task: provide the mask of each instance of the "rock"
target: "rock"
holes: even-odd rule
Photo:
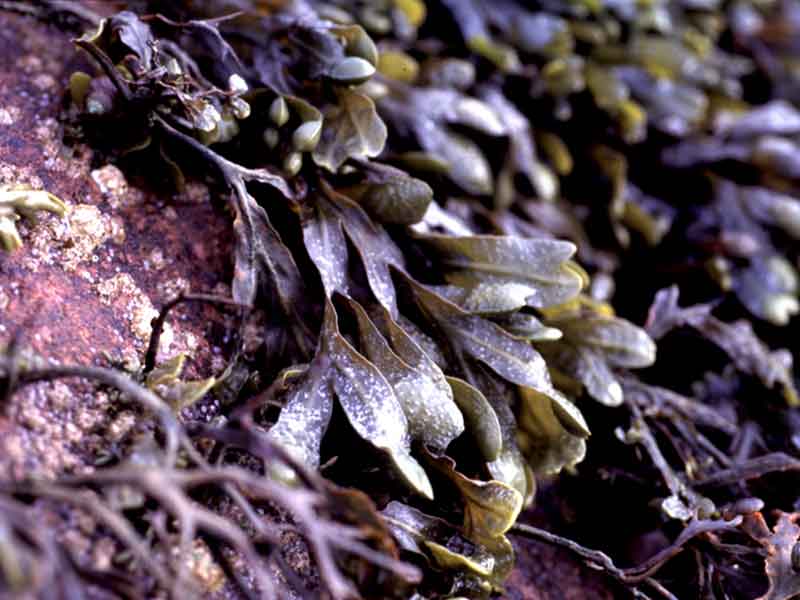
[[[136,188],[116,165],[94,163],[102,159],[83,146],[66,146],[59,116],[69,76],[83,61],[66,34],[26,17],[0,12],[0,184],[23,184],[55,194],[69,206],[65,218],[44,214],[34,223],[23,218],[18,225],[25,245],[13,254],[0,252],[0,347],[17,335],[22,345],[45,358],[71,364],[138,365],[148,344],[151,319],[162,305],[183,290],[217,291],[229,281],[231,236],[229,219],[211,209],[207,188],[195,182],[182,194],[172,196]],[[110,427],[115,438],[122,438],[121,423],[112,402],[85,382],[66,381],[33,385],[13,395],[0,418],[0,471],[20,477],[34,473],[47,476],[89,468]],[[185,373],[189,379],[211,376],[214,361],[213,345],[219,346],[229,319],[209,305],[178,307],[172,314],[161,345],[161,360],[187,351],[192,358]]]

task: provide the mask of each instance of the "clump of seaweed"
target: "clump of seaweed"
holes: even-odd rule
[[[235,350],[222,377],[181,382],[182,358],[156,365],[159,334],[172,302],[156,321],[143,373],[43,364],[11,347],[0,359],[7,394],[25,384],[57,377],[84,377],[114,388],[142,409],[143,430],[120,461],[53,481],[2,482],[2,501],[12,517],[0,522],[0,583],[10,590],[42,590],[57,579],[66,595],[91,581],[109,589],[177,593],[187,583],[186,556],[199,538],[244,596],[284,597],[309,591],[281,551],[289,534],[305,541],[319,573],[318,588],[331,597],[483,598],[501,593],[515,560],[509,532],[564,547],[644,598],[678,596],[791,598],[797,513],[779,515],[771,531],[762,511],[795,508],[798,499],[765,491],[759,481],[769,473],[798,470],[797,396],[790,352],[768,349],[798,309],[796,162],[797,111],[792,41],[771,32],[779,20],[788,34],[800,28],[796,2],[483,2],[479,0],[293,1],[270,3],[234,0],[219,4],[130,2],[127,9],[102,19],[72,2],[47,2],[28,11],[45,18],[90,22],[95,28],[75,41],[95,62],[95,72],[72,74],[66,118],[75,132],[112,158],[152,165],[176,186],[193,176],[211,181],[230,214],[235,239],[230,298],[195,295],[177,299],[220,303],[237,309],[243,329],[253,310],[265,315],[262,347]],[[607,553],[582,546],[597,531],[635,531],[634,524],[575,525],[575,540],[516,522],[536,495],[537,479],[549,486],[557,474],[568,505],[615,480],[631,481],[632,498],[613,498],[619,514],[635,505],[637,526],[667,529],[672,540],[631,568],[619,568]],[[30,503],[59,503],[86,512],[126,550],[113,572],[91,573],[49,537],[29,534]],[[723,351],[693,368],[674,368],[685,336]],[[211,423],[194,421],[179,412],[209,393],[227,398]],[[754,387],[771,398],[779,426],[745,399]],[[682,309],[676,279],[696,303]],[[654,297],[644,328],[622,317],[642,318]],[[692,574],[677,579],[670,569],[677,563]]]
[[[22,245],[22,240],[16,226],[16,222],[22,215],[30,219],[35,219],[37,212],[44,211],[63,216],[66,211],[66,205],[54,195],[42,190],[33,190],[26,187],[16,186],[0,186],[0,241],[6,251],[13,251],[19,249]]]

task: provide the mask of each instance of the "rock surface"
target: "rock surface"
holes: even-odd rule
[[[36,223],[23,219],[18,224],[25,246],[14,254],[0,253],[0,346],[18,334],[22,346],[46,358],[73,364],[115,364],[136,368],[149,340],[150,322],[159,307],[185,289],[226,293],[231,239],[228,218],[212,210],[205,186],[192,183],[184,193],[169,198],[128,185],[124,174],[114,165],[94,164],[91,152],[83,146],[67,147],[63,142],[63,125],[59,120],[65,84],[80,59],[66,34],[24,17],[5,13],[0,16],[0,185],[25,185],[54,193],[69,206],[66,217],[43,214]],[[76,382],[35,385],[15,395],[0,418],[0,468],[17,476],[34,473],[46,475],[82,468],[100,444],[122,436],[134,416],[109,404],[108,395]],[[187,351],[194,359],[186,370],[188,379],[211,372],[223,365],[220,349],[211,344],[226,329],[223,317],[212,307],[195,305],[176,309],[162,338],[160,359]]]

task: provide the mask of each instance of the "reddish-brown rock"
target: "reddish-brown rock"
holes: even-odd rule
[[[231,226],[225,215],[213,211],[204,185],[190,184],[185,192],[171,197],[134,188],[116,166],[92,163],[97,160],[85,146],[69,147],[63,143],[63,125],[59,120],[69,74],[81,60],[66,34],[25,17],[0,12],[0,185],[24,185],[54,193],[69,206],[64,218],[44,213],[35,223],[24,219],[17,224],[25,245],[18,252],[0,254],[0,346],[18,334],[23,346],[46,358],[73,364],[120,364],[134,368],[143,355],[150,334],[150,322],[160,306],[183,290],[227,292]],[[83,383],[69,382],[33,386],[15,395],[0,417],[0,468],[19,476],[33,472],[48,475],[81,467],[102,438],[120,436],[119,428],[131,425],[130,414],[123,412],[112,417],[108,399]],[[162,338],[161,358],[187,351],[194,359],[186,371],[189,378],[211,373],[223,365],[211,330],[225,319],[211,306],[195,305],[176,309]]]

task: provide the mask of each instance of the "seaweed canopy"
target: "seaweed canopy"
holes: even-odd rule
[[[431,593],[487,594],[499,590],[514,561],[506,533],[534,492],[535,472],[551,474],[582,459],[588,427],[574,403],[552,385],[545,361],[531,342],[542,329],[551,340],[560,333],[539,323],[535,312],[576,298],[585,283],[585,273],[571,260],[575,245],[553,239],[490,235],[463,224],[456,233],[438,219],[431,186],[397,167],[370,159],[387,152],[387,129],[374,100],[408,92],[372,78],[380,61],[375,43],[360,25],[338,23],[304,6],[271,15],[243,14],[227,20],[172,20],[179,16],[116,14],[76,41],[97,63],[98,74],[74,73],[70,82],[72,116],[85,135],[111,152],[155,157],[180,186],[184,170],[213,174],[230,209],[235,237],[231,299],[196,296],[181,299],[238,305],[244,323],[254,309],[266,316],[265,347],[253,355],[237,352],[228,371],[270,373],[277,378],[256,396],[224,378],[181,382],[182,358],[157,366],[154,359],[166,311],[157,322],[140,386],[110,370],[41,366],[34,358],[11,352],[1,365],[11,387],[53,377],[84,376],[115,387],[159,418],[161,435],[145,435],[131,446],[127,459],[89,475],[10,486],[16,495],[65,502],[88,514],[126,546],[132,565],[149,573],[142,584],[171,589],[186,583],[185,556],[196,539],[204,540],[243,591],[274,596],[281,586],[269,569],[282,572],[290,585],[298,579],[280,558],[280,530],[295,531],[306,541],[320,568],[321,585],[335,598],[353,597],[358,586],[347,576],[367,567],[387,571],[393,594],[420,582],[420,571],[397,560],[398,546],[448,576],[430,584]],[[365,461],[349,456],[340,478],[356,483],[376,463],[388,466],[377,487],[389,491],[392,502],[380,516],[364,496],[323,483],[314,473],[334,445],[354,444],[358,438],[369,448]],[[8,583],[17,590],[32,582],[44,586],[56,576],[33,568],[37,562],[68,561],[50,539],[27,536],[23,521],[5,523],[10,536]],[[431,122],[436,136],[450,136],[448,124],[464,123],[503,137],[507,130],[490,106],[452,90],[440,90]],[[233,398],[227,426],[213,427],[180,422],[171,414],[225,385]],[[192,500],[201,488],[214,506],[232,503],[256,538]],[[295,525],[270,530],[255,512],[263,505],[290,511]],[[261,464],[262,477],[229,463],[227,450],[239,447]],[[144,539],[118,511],[142,511],[146,510],[151,533]],[[226,547],[243,558],[254,580],[251,586],[220,551]],[[223,464],[211,464],[191,438],[211,439]],[[178,543],[178,559],[161,564],[172,543]],[[23,210],[35,192],[11,198]],[[481,194],[483,183],[464,182],[465,190]],[[10,513],[23,512],[18,500],[7,500]],[[226,36],[223,29],[235,27],[241,36]],[[76,566],[73,580],[87,576]]]
[[[74,131],[110,156],[150,168],[179,187],[188,175],[211,181],[231,219],[234,236],[230,298],[196,295],[176,299],[233,305],[240,316],[239,345],[223,375],[196,382],[180,381],[181,360],[155,364],[159,333],[172,302],[157,321],[139,384],[113,370],[45,365],[10,348],[0,365],[9,389],[51,377],[84,376],[117,388],[151,417],[141,439],[132,440],[126,457],[86,475],[48,482],[4,483],[11,520],[0,521],[12,542],[0,548],[6,586],[46,585],[53,577],[30,566],[69,563],[73,580],[100,580],[106,587],[176,590],[186,579],[185,558],[200,539],[243,594],[275,597],[307,590],[281,549],[288,538],[304,540],[319,571],[318,587],[334,598],[399,596],[483,598],[501,592],[515,561],[509,530],[560,544],[627,585],[674,597],[651,575],[697,537],[716,545],[712,559],[697,558],[709,590],[742,554],[751,562],[795,532],[795,518],[787,515],[771,533],[755,500],[719,509],[710,489],[796,465],[777,451],[736,465],[714,444],[737,434],[736,407],[721,415],[701,401],[635,377],[630,371],[654,365],[657,340],[686,327],[727,353],[733,367],[797,403],[790,359],[768,349],[750,326],[713,317],[711,304],[679,308],[677,287],[658,294],[645,330],[614,314],[614,273],[630,249],[680,246],[679,265],[702,263],[704,278],[735,294],[752,315],[781,326],[797,310],[797,274],[788,260],[786,236],[796,236],[797,201],[764,187],[753,190],[726,177],[728,159],[765,169],[764,182],[788,193],[796,181],[787,149],[795,129],[759,125],[740,98],[754,63],[715,48],[727,26],[713,3],[549,3],[408,0],[268,3],[239,0],[222,3],[153,3],[148,14],[123,11],[102,20],[68,2],[44,3],[43,16],[65,13],[95,22],[76,42],[94,61],[95,72],[72,74],[67,117]],[[639,459],[659,478],[648,499],[681,534],[642,566],[620,570],[607,555],[514,522],[535,496],[536,480],[575,470],[585,457],[590,427],[610,443],[637,446],[636,459],[613,457],[624,474]],[[88,573],[49,539],[26,534],[24,501],[33,498],[69,504],[88,513],[124,546],[129,557],[114,574]],[[700,169],[712,198],[697,209],[697,225],[676,232],[687,208],[657,186],[663,167]],[[223,398],[221,413],[210,424],[196,422],[179,410],[210,394]],[[732,9],[730,29],[746,43],[742,23],[768,9],[739,2]],[[785,551],[766,566],[774,590],[788,578]],[[649,275],[628,300],[639,315],[654,290]],[[796,125],[796,111],[781,102],[764,111]],[[28,196],[14,195],[5,221],[24,211]],[[253,322],[263,327],[258,348],[243,341]],[[456,26],[445,36],[426,25],[434,20]],[[719,503],[745,494],[727,488]],[[51,197],[40,209],[60,209]]]
[[[108,121],[123,129],[120,138],[141,153],[156,148],[180,180],[186,156],[201,160],[227,189],[235,236],[232,301],[265,310],[269,318],[264,359],[273,373],[283,370],[262,400],[281,404],[275,423],[263,422],[262,406],[251,400],[247,406],[266,437],[309,467],[319,468],[327,437],[358,436],[375,452],[372,460],[388,464],[387,483],[397,487],[396,500],[411,504],[449,497],[434,512],[464,518],[439,538],[419,532],[420,540],[437,546],[433,554],[424,543],[418,552],[454,573],[467,569],[453,585],[490,591],[498,589],[513,562],[513,550],[504,535],[534,493],[534,472],[551,474],[582,459],[588,427],[574,403],[553,386],[545,362],[527,334],[539,327],[535,311],[576,299],[586,275],[571,259],[575,246],[559,240],[485,234],[464,225],[457,233],[438,223],[431,186],[396,167],[369,159],[387,151],[387,128],[374,99],[409,94],[384,78],[372,79],[380,60],[374,42],[360,25],[340,25],[313,11],[298,9],[267,16],[243,15],[228,21],[175,21],[161,14],[144,20],[126,11],[101,22],[97,31],[76,41],[95,58],[102,70],[94,78],[79,73],[72,77],[73,106],[89,136],[102,131]],[[433,107],[431,135],[450,136],[447,123],[471,125],[495,136],[506,136],[506,127],[488,104],[446,88],[412,100]],[[273,465],[267,474],[292,485],[298,476],[287,466]],[[235,26],[243,38],[229,41],[220,28]],[[649,342],[643,334],[644,363],[653,359]],[[365,467],[350,459],[348,479]],[[408,266],[423,256],[428,268]],[[465,183],[465,190],[481,194],[481,187]],[[517,427],[517,414],[525,415],[526,427]]]

